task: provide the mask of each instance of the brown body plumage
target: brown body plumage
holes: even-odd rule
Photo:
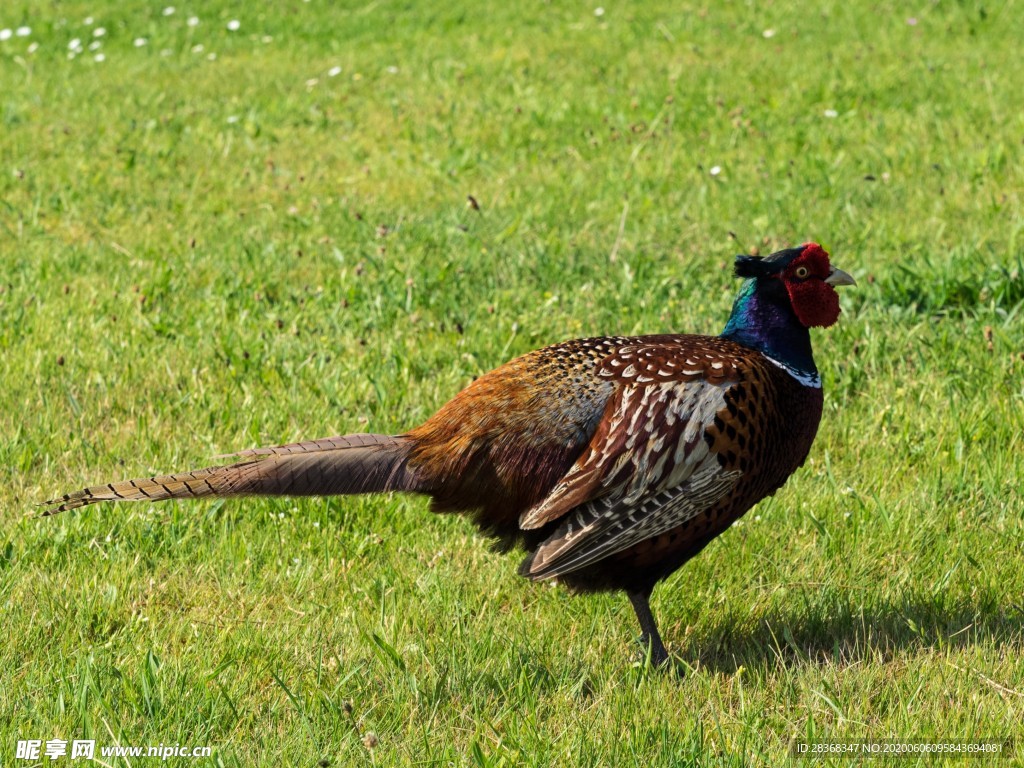
[[[822,393],[816,372],[793,366],[751,344],[720,337],[664,335],[573,340],[532,352],[481,376],[419,427],[399,436],[352,435],[243,452],[236,464],[87,488],[55,500],[47,514],[106,500],[135,500],[244,495],[324,495],[404,491],[430,495],[434,511],[467,513],[506,550],[519,545],[529,553],[519,572],[533,580],[554,578],[580,591],[623,589],[630,596],[655,662],[667,657],[649,609],[650,591],[762,498],[775,492],[807,457],[822,413]],[[807,246],[773,257],[789,270],[812,250]],[[818,266],[818,282],[843,284],[846,273]],[[779,332],[792,332],[793,308]],[[760,283],[748,291],[757,305]],[[774,283],[762,287],[771,299]]]

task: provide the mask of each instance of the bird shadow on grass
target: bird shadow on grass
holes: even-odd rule
[[[906,593],[897,599],[856,606],[838,601],[833,605],[817,604],[770,610],[759,617],[726,617],[712,625],[706,633],[691,632],[682,642],[670,631],[669,647],[675,656],[690,666],[728,674],[735,673],[740,667],[767,672],[777,668],[803,665],[848,665],[859,661],[884,662],[907,650],[949,650],[982,644],[991,647],[1013,647],[1018,654],[1024,647],[1024,603],[1013,600],[967,599],[957,601],[927,593]]]

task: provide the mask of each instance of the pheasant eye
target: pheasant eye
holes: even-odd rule
[[[795,277],[802,279],[808,277],[809,273],[809,269],[805,266],[799,266],[795,271]]]

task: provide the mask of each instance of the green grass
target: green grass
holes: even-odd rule
[[[0,10],[0,28],[33,28],[0,44],[0,608],[0,764],[13,764],[17,738],[94,738],[101,743],[212,745],[215,765],[778,765],[793,738],[1015,738],[1024,756],[1024,212],[1023,16],[1014,2],[925,4],[795,3],[609,5],[447,2],[199,4],[164,17],[159,3],[8,1]],[[861,285],[844,293],[841,324],[814,337],[826,389],[825,417],[809,463],[783,488],[658,589],[653,603],[669,646],[689,670],[680,681],[641,664],[633,614],[621,595],[579,599],[516,577],[517,556],[492,554],[464,519],[430,516],[422,499],[382,498],[95,507],[42,520],[32,504],[81,485],[191,467],[232,449],[356,431],[396,432],[419,422],[479,373],[542,344],[586,334],[721,330],[736,286],[727,269],[733,254],[796,244],[818,238]],[[103,47],[67,58],[71,38]]]

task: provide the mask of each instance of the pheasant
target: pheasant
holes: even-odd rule
[[[827,252],[814,242],[765,256],[736,256],[734,272],[745,279],[721,336],[673,335],[587,338],[563,342],[524,355],[476,379],[423,424],[401,435],[355,434],[239,452],[237,463],[86,488],[48,502],[47,515],[102,501],[146,501],[213,496],[358,494],[403,491],[429,495],[433,511],[467,513],[501,551],[519,546],[528,553],[518,572],[532,581],[556,580],[579,592],[624,590],[633,605],[650,662],[662,664],[669,658],[649,605],[653,587],[687,562],[761,499],[772,494],[804,463],[818,429],[823,403],[821,380],[812,357],[809,328],[831,326],[841,313],[835,286],[856,284],[850,275],[832,266]]]

